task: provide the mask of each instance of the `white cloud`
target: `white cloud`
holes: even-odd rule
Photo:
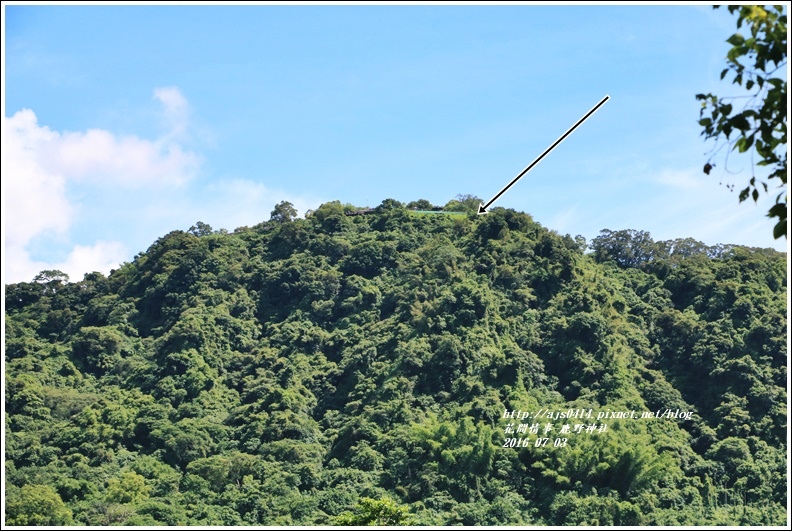
[[[128,252],[125,246],[118,242],[97,241],[93,246],[76,245],[65,261],[57,264],[55,268],[69,274],[71,280],[81,280],[84,273],[98,271],[108,275],[111,269],[115,269],[126,260]]]
[[[91,129],[81,132],[59,132],[38,124],[36,114],[31,110],[25,109],[2,121],[3,283],[29,281],[40,269],[60,269],[79,281],[85,272],[98,271],[107,272],[125,259],[127,251],[119,242],[100,241],[85,245],[74,245],[66,260],[54,264],[33,260],[27,247],[34,238],[58,237],[68,242],[76,219],[80,217],[82,207],[69,200],[70,184],[88,183],[97,190],[121,187],[131,190],[156,187],[160,190],[178,188],[196,175],[201,163],[200,155],[186,149],[174,140],[187,128],[189,109],[187,101],[175,87],[154,90],[154,97],[163,104],[165,117],[171,127],[165,136],[152,140],[130,135],[119,136],[103,129]],[[132,208],[136,205],[118,205]]]
[[[198,220],[229,230],[267,220],[276,203],[290,201],[301,215],[323,202],[307,194],[296,195],[242,178],[229,178],[203,185],[192,179],[199,170],[202,157],[184,147],[184,139],[195,132],[189,123],[190,105],[177,88],[155,89],[153,97],[162,104],[166,130],[156,139],[119,135],[97,128],[80,131],[57,131],[39,123],[33,110],[23,110],[2,121],[3,145],[3,283],[30,281],[40,270],[57,269],[68,274],[73,281],[80,281],[85,273],[99,271],[105,274],[170,230],[187,229]]]
[[[171,129],[163,136],[154,140],[144,139],[133,135],[119,136],[103,129],[92,129],[82,132],[66,132],[60,133],[38,125],[35,114],[29,108],[18,112],[11,118],[3,118],[10,123],[9,132],[15,136],[9,140],[9,148],[14,149],[18,144],[24,146],[29,156],[47,173],[69,179],[90,179],[109,184],[126,185],[153,185],[182,184],[196,175],[201,163],[201,157],[196,153],[186,150],[173,139],[187,128],[189,106],[186,100],[175,87],[154,90],[154,97],[163,104],[165,116]]]
[[[184,151],[179,145],[147,140],[133,136],[117,137],[108,131],[93,129],[83,132],[66,132],[44,145],[40,156],[47,170],[61,173],[66,177],[76,179],[90,179],[119,185],[156,184],[182,184],[194,176],[200,164],[200,159],[196,154]]]
[[[3,152],[2,161],[2,198],[3,204],[4,230],[6,247],[18,248],[23,247],[35,236],[48,231],[59,233],[65,232],[71,221],[73,210],[66,198],[65,192],[66,180],[63,175],[45,170],[40,163],[40,147],[58,135],[45,127],[38,127],[35,115],[31,110],[24,110],[17,113],[11,119],[3,118],[2,125]]]
[[[154,98],[161,102],[164,107],[164,112],[168,127],[170,132],[168,136],[171,138],[177,138],[182,136],[186,131],[189,119],[189,106],[187,100],[176,87],[163,87],[155,89],[154,94]]]
[[[187,101],[176,87],[154,89],[154,98],[161,102],[168,129],[165,135],[154,140],[143,139],[132,135],[119,137],[106,130],[92,129],[82,132],[53,133],[46,141],[41,143],[38,156],[47,170],[60,173],[68,178],[89,179],[123,185],[151,184],[162,185],[172,184],[181,185],[196,175],[202,159],[197,154],[183,149],[176,141],[183,136],[188,124],[189,106]]]
[[[68,274],[71,281],[80,281],[86,273],[97,271],[107,275],[113,269],[118,268],[120,264],[128,259],[128,252],[125,246],[118,242],[108,242],[100,241],[91,246],[75,245],[65,260],[53,263],[32,260],[24,247],[6,245],[4,255],[3,280],[4,284],[16,282],[30,281],[42,270],[58,270]]]

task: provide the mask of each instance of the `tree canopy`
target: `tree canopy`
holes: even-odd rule
[[[297,217],[297,212],[292,203],[286,201],[282,201],[276,205],[271,214],[270,220],[279,223],[291,221]]]

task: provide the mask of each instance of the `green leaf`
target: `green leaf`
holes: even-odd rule
[[[768,217],[777,217],[786,216],[787,208],[786,203],[778,203],[769,209],[768,213]]]
[[[736,146],[741,154],[748,150],[752,146],[754,138],[752,134],[751,136],[747,137],[742,137],[737,141]]]
[[[742,113],[735,116],[730,119],[730,125],[733,127],[738,129],[742,131],[746,131],[750,129],[750,124],[748,120],[745,115]]]
[[[721,72],[720,78],[722,81],[727,73],[728,73],[729,69],[727,68]]]
[[[759,193],[757,189],[754,189],[751,194],[754,201],[757,202],[759,195]]]
[[[735,33],[730,37],[726,40],[726,42],[733,45],[734,46],[738,46],[744,43],[745,41],[744,37],[740,34],[739,33]]]
[[[786,219],[782,219],[784,220],[778,222],[775,226],[773,232],[774,238],[777,239],[787,235]]]
[[[727,58],[729,62],[735,63],[736,62],[737,54],[737,48],[731,48],[727,54]]]

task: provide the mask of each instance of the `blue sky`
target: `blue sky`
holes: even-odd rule
[[[488,200],[606,94],[612,99],[494,204],[530,213],[541,224],[562,234],[596,237],[601,229],[641,229],[659,240],[691,236],[708,244],[732,243],[786,250],[787,240],[773,240],[768,197],[740,204],[726,183],[744,184],[750,176],[750,159],[733,156],[728,167],[738,175],[723,173],[722,159],[709,177],[700,171],[712,146],[700,137],[698,93],[736,94],[728,80],[719,80],[736,17],[705,5],[613,6],[461,5],[29,6],[4,4],[3,282],[29,281],[40,270],[57,267],[78,281],[86,271],[108,271],[145,250],[160,236],[202,221],[229,230],[267,220],[275,203],[290,200],[301,214],[329,200],[374,207],[388,197],[407,202],[421,197],[442,205],[462,192]]]

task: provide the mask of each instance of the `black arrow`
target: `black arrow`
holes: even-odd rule
[[[589,111],[539,156],[491,199],[485,204],[480,204],[478,211],[479,215],[487,213],[487,208],[493,203],[513,185],[518,181],[539,162],[550,152],[556,147],[580,125],[598,110],[605,103],[610,99],[607,94],[602,100]]]

